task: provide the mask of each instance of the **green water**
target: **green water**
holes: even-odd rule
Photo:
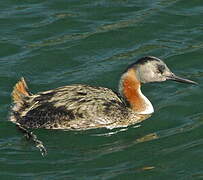
[[[78,180],[135,180],[156,180],[160,179],[175,180],[184,180],[203,179],[203,93],[202,89],[203,77],[203,4],[201,0],[186,1],[182,0],[158,0],[152,1],[144,0],[36,0],[1,0],[0,5],[0,110],[0,175],[1,179],[59,180],[63,179]],[[163,59],[174,72],[184,77],[197,81],[199,86],[179,84],[174,82],[168,82],[157,84],[148,84],[143,87],[143,92],[153,103],[155,111],[152,117],[137,126],[133,126],[123,129],[115,129],[111,130],[99,129],[89,131],[77,132],[54,130],[35,130],[34,132],[44,143],[48,152],[47,157],[42,157],[39,151],[32,142],[27,141],[12,123],[8,121],[8,115],[11,102],[10,94],[15,83],[23,76],[27,79],[30,88],[33,93],[73,83],[82,83],[108,87],[116,90],[121,72],[132,62],[145,55],[152,55]]]

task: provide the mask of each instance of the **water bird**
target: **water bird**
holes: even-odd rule
[[[117,93],[108,88],[102,87],[97,87],[81,84],[77,84],[69,85],[46,91],[33,94],[30,92],[23,77],[15,86],[12,93],[13,103],[9,120],[25,128],[37,128],[56,129],[79,130],[84,130],[103,127],[110,128],[125,127],[140,122],[150,116],[154,111],[152,104],[142,92],[141,87],[142,84],[153,82],[162,82],[167,80],[171,80],[184,83],[197,84],[196,82],[176,76],[161,59],[152,56],[148,56],[139,59],[128,67],[121,76],[119,84],[119,92]]]

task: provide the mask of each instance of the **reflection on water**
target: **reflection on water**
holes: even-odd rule
[[[139,138],[135,140],[139,143],[149,141],[156,139],[160,138],[159,137],[156,133],[151,133],[149,134],[148,134],[140,138]]]
[[[184,133],[190,131],[203,125],[203,115],[201,112],[200,114],[196,114],[195,116],[190,117],[191,122],[181,125],[181,126],[169,129],[163,130],[148,134],[140,138],[136,139],[136,142],[140,143],[157,139],[175,135],[175,134]]]

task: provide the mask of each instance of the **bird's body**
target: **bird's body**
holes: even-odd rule
[[[146,63],[150,63],[160,71],[156,73],[165,73],[169,77],[170,72],[166,65],[159,59],[154,57],[145,57],[136,62],[125,71],[121,77],[119,85],[119,92],[118,94],[107,88],[101,87],[96,87],[78,84],[66,86],[43,92],[38,93],[34,95],[30,93],[24,80],[19,81],[16,85],[13,92],[14,106],[13,104],[10,120],[15,123],[19,124],[24,127],[29,128],[63,129],[82,130],[103,127],[111,128],[127,126],[140,122],[150,116],[154,110],[152,105],[148,99],[141,93],[141,83],[151,82],[148,79],[152,78],[152,82],[156,81],[165,81],[157,77],[151,77],[150,70],[148,73],[148,68],[142,68]],[[142,77],[142,73],[147,73],[146,75]],[[190,84],[195,82],[187,80]],[[150,75],[150,78],[146,77]]]
[[[17,122],[25,127],[30,128],[36,128],[59,129],[74,129],[79,130],[95,128],[102,127],[106,127],[110,128],[128,126],[128,125],[137,123],[144,119],[148,115],[140,115],[131,110],[121,99],[117,94],[110,89],[101,87],[94,87],[86,85],[76,84],[74,85],[66,86],[36,94],[25,97],[23,101],[14,105],[12,114],[10,118],[12,122]]]

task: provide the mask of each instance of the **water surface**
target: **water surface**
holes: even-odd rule
[[[202,1],[164,0],[151,1],[147,0],[71,0],[24,0],[18,1],[2,0],[0,8],[0,94],[1,98],[0,105],[1,118],[0,123],[0,170],[1,179],[56,179],[107,180],[162,179],[203,179],[203,103],[202,99],[203,67],[203,23],[202,18],[203,6]],[[107,87],[117,90],[118,82],[120,75],[127,66],[138,58],[147,55],[152,55],[163,59],[174,72],[184,77],[197,81],[199,86],[186,85],[173,82],[169,82],[158,84],[148,84],[143,87],[143,92],[152,102],[155,108],[155,112],[152,117],[140,124],[126,128],[109,130],[101,129],[80,132],[36,129],[34,132],[44,143],[48,151],[47,157],[42,157],[38,149],[21,134],[12,123],[8,121],[8,115],[11,102],[10,94],[15,83],[24,75],[33,93],[73,83],[82,83]]]

